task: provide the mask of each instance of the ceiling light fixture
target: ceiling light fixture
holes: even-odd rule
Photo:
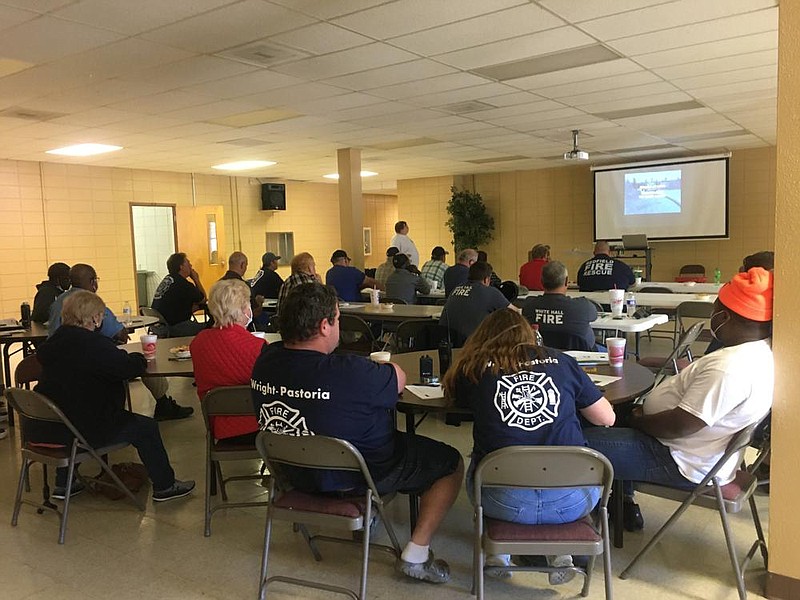
[[[251,170],[263,167],[273,166],[278,163],[273,161],[253,160],[247,161],[239,161],[230,163],[226,163],[212,166],[212,169],[232,171],[238,171]]]
[[[370,177],[378,175],[378,172],[366,171],[361,171],[360,174],[362,178],[366,177]],[[331,174],[327,174],[323,176],[325,178],[337,180],[339,179],[339,173],[333,173]]]
[[[121,150],[121,146],[92,143],[84,143],[55,149],[46,151],[46,153],[51,154],[69,156],[84,157]]]
[[[567,152],[563,155],[564,160],[589,160],[589,153],[581,150],[578,147],[578,138],[579,130],[575,129],[577,130],[572,130],[573,146],[572,150]]]

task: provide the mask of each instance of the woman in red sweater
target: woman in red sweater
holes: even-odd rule
[[[238,279],[220,280],[212,286],[209,293],[208,308],[214,319],[214,326],[199,333],[190,344],[198,395],[200,399],[213,388],[249,384],[254,364],[266,343],[263,339],[254,336],[246,328],[252,320],[252,311],[250,301],[250,290],[246,283]],[[259,428],[257,418],[253,416],[214,417],[212,427],[215,439],[241,438],[242,442],[252,442]]]

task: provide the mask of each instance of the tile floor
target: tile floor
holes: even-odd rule
[[[188,498],[155,505],[149,500],[144,515],[123,500],[114,502],[84,493],[73,500],[65,546],[57,545],[57,520],[53,514],[37,515],[34,509],[24,506],[17,527],[9,526],[19,464],[18,441],[14,430],[0,445],[0,598],[7,600],[36,599],[80,600],[131,599],[256,598],[263,527],[263,509],[238,509],[215,513],[212,537],[203,537],[204,428],[195,391],[188,379],[170,379],[173,397],[196,408],[195,417],[182,421],[162,423],[161,430],[178,477],[197,479],[198,489]],[[613,579],[616,599],[732,599],[737,598],[718,517],[711,511],[695,508],[687,512],[677,526],[628,580]],[[438,586],[414,582],[394,574],[390,558],[377,552],[370,563],[369,598],[414,598],[421,594],[435,595],[438,600],[470,598],[472,514],[466,495],[462,493],[436,538],[433,549],[450,563],[453,575],[450,584]],[[336,584],[354,586],[358,576],[357,550],[323,544],[323,561],[316,564],[300,536],[283,523],[275,529],[272,572],[311,575]],[[550,587],[544,574],[516,574],[508,581],[487,580],[487,597],[496,598],[557,599],[579,597],[581,579],[559,587]],[[646,521],[644,533],[626,534],[626,548],[612,551],[613,573],[618,574],[674,507],[673,503],[643,496],[639,499]],[[466,456],[470,448],[470,424],[450,428],[437,419],[427,419],[420,432],[448,441]],[[738,549],[744,553],[755,535],[747,512],[732,516]],[[272,598],[314,598],[333,597],[326,593],[277,585],[270,588]],[[748,571],[747,584],[751,597],[762,597],[765,572],[759,556]],[[389,511],[402,542],[407,539],[407,502],[399,497]],[[154,403],[139,382],[134,385],[134,409],[151,415]],[[257,497],[265,490],[253,482],[233,483],[235,497]],[[602,571],[598,566],[589,597],[603,598]],[[768,523],[768,497],[757,498],[762,518]],[[41,472],[37,466],[32,475],[34,490],[40,489]],[[113,457],[116,462],[135,459],[131,451]],[[665,343],[653,341],[654,348]]]

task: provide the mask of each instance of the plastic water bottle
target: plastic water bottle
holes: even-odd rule
[[[126,326],[132,324],[132,311],[131,306],[129,301],[125,301],[123,308],[123,322]]]
[[[539,330],[539,324],[537,323],[533,323],[535,324],[531,324],[531,326],[535,333],[536,343],[537,346],[543,347],[544,345],[543,338]]]
[[[721,270],[717,267],[714,272],[714,283],[718,286],[721,282]]]
[[[631,292],[629,292],[626,297],[626,309],[628,318],[633,318],[637,307],[635,295]]]

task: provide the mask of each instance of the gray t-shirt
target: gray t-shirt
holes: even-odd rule
[[[417,304],[416,291],[425,294],[430,293],[430,285],[427,279],[421,277],[411,272],[404,268],[396,269],[389,276],[386,282],[386,295],[391,298],[403,299],[407,304]]]
[[[484,285],[480,282],[470,282],[470,283],[456,287],[450,295],[446,303],[439,321],[440,325],[448,327],[457,339],[451,339],[454,345],[461,346],[469,335],[480,325],[484,318],[496,310],[509,307],[509,302],[497,288]]]

